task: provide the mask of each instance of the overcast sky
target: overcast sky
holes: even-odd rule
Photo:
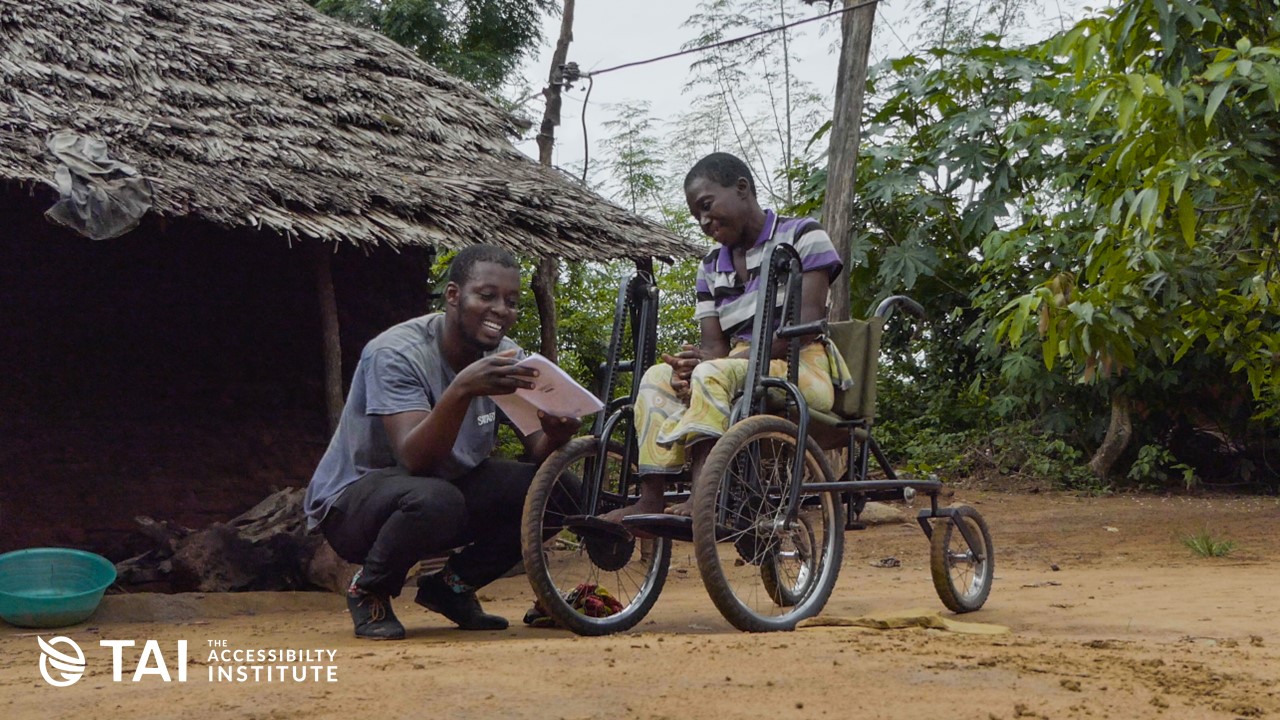
[[[691,0],[644,0],[624,3],[613,0],[580,0],[576,5],[573,42],[569,46],[568,59],[585,70],[602,69],[676,52],[696,34],[692,29],[681,27],[697,4]],[[660,122],[674,117],[689,104],[681,91],[696,55],[688,55],[651,64],[612,72],[596,77],[587,108],[587,125],[592,159],[602,156],[600,145],[606,133],[601,124],[611,117],[608,105],[643,100],[651,104],[651,116]],[[833,96],[838,49],[833,29],[820,37],[819,28],[825,21],[800,26],[791,32],[804,34],[798,46],[801,64],[796,74]],[[581,119],[586,83],[577,85],[564,96],[561,127],[557,129],[555,164],[566,168],[580,162],[583,156],[583,133]],[[543,29],[548,44],[538,56],[525,63],[523,75],[534,91],[546,85],[555,40],[559,34],[559,18],[549,19]],[[827,11],[825,2],[811,7],[795,2],[797,19],[823,14]],[[540,94],[527,107],[528,114],[540,121],[544,106]],[[536,158],[536,143],[530,139],[519,144],[521,150]]]
[[[599,70],[676,52],[695,35],[694,29],[681,27],[696,8],[697,0],[641,0],[632,3],[613,0],[580,0],[576,4],[573,39],[567,57],[585,70]],[[610,104],[649,101],[651,117],[659,124],[655,134],[664,134],[669,129],[660,125],[673,119],[691,103],[681,90],[689,77],[689,66],[699,55],[684,56],[604,74],[595,79],[586,114],[591,166],[606,155],[601,145],[608,133],[602,123],[611,118]],[[824,92],[830,102],[834,94],[839,48],[838,17],[792,28],[792,47],[801,60],[794,74]],[[884,0],[877,6],[871,62],[900,57],[919,48],[915,19],[921,10],[914,0]],[[582,82],[565,94],[553,161],[559,167],[579,172],[583,151],[582,109],[586,86]],[[1063,13],[1076,15],[1086,0],[1029,0],[1026,22],[1027,27],[1018,34],[1025,39],[1044,36],[1063,27],[1056,18]],[[544,50],[524,64],[523,77],[535,93],[546,85],[554,43],[559,34],[560,17],[544,21]],[[823,1],[810,6],[796,0],[786,3],[795,20],[824,14],[830,11]],[[525,105],[525,113],[539,123],[546,104],[538,93]],[[531,130],[530,139],[517,143],[523,152],[537,158],[537,148]]]

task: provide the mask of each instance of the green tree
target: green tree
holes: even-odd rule
[[[934,50],[886,63],[873,75],[859,179],[862,232],[855,243],[854,312],[891,292],[909,291],[929,304],[935,320],[923,369],[908,355],[903,366],[937,403],[923,409],[938,423],[1035,422],[1041,431],[1063,432],[1075,448],[1094,453],[1094,470],[1104,475],[1118,459],[1136,459],[1127,439],[1168,447],[1177,459],[1192,452],[1197,429],[1210,428],[1233,449],[1235,478],[1247,480],[1266,462],[1251,450],[1273,443],[1280,384],[1280,292],[1276,277],[1280,77],[1276,2],[1132,0],[1081,22],[1044,43],[1010,49],[993,37],[972,48]],[[1196,468],[1209,473],[1222,458],[1205,454]]]
[[[603,125],[610,134],[602,143],[612,154],[604,164],[618,190],[615,199],[634,213],[647,215],[661,220],[665,209],[661,195],[665,183],[661,175],[664,162],[660,155],[661,141],[653,132],[653,120],[649,115],[650,104],[644,101],[610,106],[614,116]]]
[[[789,168],[803,160],[807,140],[829,116],[828,100],[814,87],[797,76],[798,59],[793,48],[805,38],[803,29],[791,29],[708,50],[695,56],[684,91],[693,95],[689,111],[678,120],[674,146],[685,151],[673,154],[673,160],[687,167],[708,151],[719,148],[737,154],[756,170],[758,185],[771,205],[790,206],[796,195]],[[701,0],[683,25],[697,33],[684,48],[704,46],[789,23],[799,14],[788,11],[795,4],[773,0]]]
[[[344,20],[353,25],[377,31],[416,53],[421,59],[472,83],[482,89],[494,94],[512,77],[525,57],[537,48],[542,39],[541,20],[544,14],[557,12],[555,0],[307,0],[310,4],[325,13]]]
[[[1006,42],[1016,42],[1022,33],[1027,30],[1029,16],[1046,17],[1052,9],[1062,12],[1061,5],[1040,0],[917,0],[911,4],[919,11],[916,35],[924,46],[954,50],[968,48],[983,44],[986,37],[1000,37]]]
[[[1276,270],[1280,204],[1280,20],[1277,2],[1133,0],[1080,24],[1042,46],[1042,56],[1062,58],[1072,72],[1071,109],[1095,135],[1069,160],[1088,171],[1076,174],[1072,190],[1079,195],[1087,232],[1072,232],[1068,245],[1074,261],[1007,305],[998,333],[1016,345],[1026,326],[1038,320],[1046,366],[1061,358],[1082,369],[1083,380],[1129,373],[1139,383],[1191,357],[1184,368],[1243,374],[1260,417],[1274,417],[1280,409],[1280,282]],[[1104,474],[1124,448],[1126,437],[1112,437],[1128,428],[1133,382],[1117,382],[1112,393],[1112,427],[1092,466]],[[1218,381],[1217,403],[1233,404],[1228,382]],[[1008,239],[1017,243],[1035,230],[1023,224]]]

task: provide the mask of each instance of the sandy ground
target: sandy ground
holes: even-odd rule
[[[1280,541],[1280,500],[1270,498],[1202,499],[1145,497],[1082,498],[1057,494],[1013,495],[960,491],[957,498],[979,507],[991,527],[997,550],[996,585],[985,608],[962,619],[1008,626],[1008,634],[983,636],[919,629],[880,631],[846,627],[819,627],[763,636],[738,633],[720,618],[701,587],[688,545],[678,545],[672,575],[654,611],[632,632],[604,638],[579,638],[560,630],[533,630],[517,623],[532,598],[524,577],[502,580],[481,592],[488,608],[517,621],[509,631],[465,634],[402,598],[396,607],[410,634],[404,643],[370,643],[353,639],[341,597],[322,594],[110,595],[90,622],[43,635],[65,634],[84,649],[87,671],[75,685],[56,689],[41,679],[36,633],[0,624],[0,718],[50,718],[729,718],[848,717],[869,718],[1280,718]],[[824,614],[849,617],[916,607],[942,611],[928,575],[928,543],[914,524],[889,524],[850,534],[840,581]],[[337,682],[259,680],[211,682],[210,642],[226,643],[220,651],[298,650],[323,657],[293,664],[333,666]],[[1194,556],[1178,539],[1203,529],[1238,546],[1228,558]],[[147,639],[155,640],[173,680],[166,683],[156,672],[131,680]],[[112,680],[112,649],[97,644],[104,639],[134,639],[138,645],[122,650],[122,681]],[[175,670],[178,640],[188,641],[188,678],[180,683]],[[872,562],[890,555],[902,560],[898,568],[873,567]]]

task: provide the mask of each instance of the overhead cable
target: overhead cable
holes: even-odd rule
[[[834,11],[758,31],[750,34],[647,59],[623,64],[589,72],[579,71],[581,76],[585,77],[596,76],[615,71],[647,64],[730,45],[788,29],[804,24],[840,15],[849,11],[876,4],[881,0],[862,0],[862,1]]]

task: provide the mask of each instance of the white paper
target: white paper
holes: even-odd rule
[[[522,435],[527,436],[542,429],[538,416],[539,409],[550,416],[581,418],[601,410],[605,407],[598,398],[547,358],[537,353],[532,353],[516,365],[535,368],[538,372],[533,389],[519,389],[510,394],[491,396],[495,403],[505,413]]]

